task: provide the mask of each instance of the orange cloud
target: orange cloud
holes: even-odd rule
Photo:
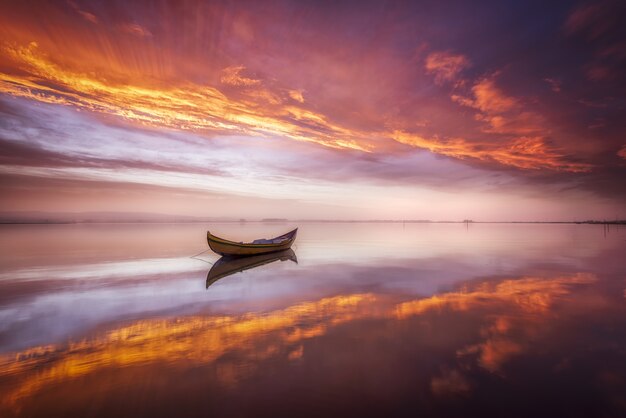
[[[506,95],[496,86],[494,77],[480,79],[472,88],[473,97],[469,98],[453,94],[452,99],[461,104],[481,111],[475,115],[475,119],[487,123],[487,127],[482,130],[490,133],[516,135],[544,135],[551,132],[544,119],[539,115],[531,111],[526,110],[519,100]]]
[[[466,99],[462,104],[473,107],[480,110],[485,113],[504,113],[512,110],[519,104],[516,100],[503,94],[495,85],[495,81],[490,78],[484,78],[478,82],[471,88],[474,95],[474,100]]]
[[[281,101],[278,95],[260,85],[260,81],[243,77],[240,73],[244,67],[233,67],[226,70],[222,78],[223,82],[233,85],[257,88],[247,92],[239,99],[230,98],[216,88],[189,83],[183,83],[171,86],[147,85],[140,82],[116,82],[109,78],[60,66],[39,50],[38,44],[33,42],[28,47],[13,47],[6,45],[2,52],[29,75],[0,73],[0,93],[3,93],[49,103],[62,104],[113,115],[141,124],[187,130],[224,132],[253,135],[279,135],[299,141],[313,142],[333,148],[343,148],[367,151],[372,147],[366,142],[358,140],[355,134],[328,121],[325,116],[306,110],[297,110],[293,107],[280,108]],[[312,121],[322,130],[291,122],[291,118],[299,120]],[[60,86],[53,88],[50,83]],[[275,106],[263,106],[268,103]]]
[[[277,81],[268,82],[246,75],[246,66],[240,65],[225,67],[219,75],[220,88],[204,84],[142,76],[141,68],[131,71],[121,62],[94,56],[94,72],[84,60],[71,61],[69,56],[53,56],[33,41],[27,47],[16,43],[5,43],[1,48],[8,68],[15,68],[10,72],[0,72],[0,93],[112,115],[137,124],[200,132],[263,136],[278,136],[298,141],[310,142],[336,149],[348,149],[366,152],[386,152],[397,149],[396,142],[454,158],[479,160],[524,169],[542,169],[577,172],[590,170],[590,165],[569,162],[561,152],[548,146],[544,138],[535,132],[546,127],[539,115],[520,109],[518,101],[503,94],[491,79],[485,79],[473,85],[472,96],[453,96],[454,101],[478,110],[477,120],[485,123],[484,133],[512,135],[510,139],[486,138],[479,141],[462,138],[449,138],[405,132],[388,122],[385,126],[390,130],[364,130],[348,127],[334,120],[311,101],[305,101],[302,91],[280,85]],[[427,68],[441,80],[450,80],[470,63],[463,56],[446,53],[432,53],[426,60]]]
[[[526,169],[546,169],[576,172],[586,172],[591,170],[592,166],[586,163],[568,162],[564,153],[557,148],[548,144],[547,136],[551,131],[549,125],[541,115],[526,109],[520,100],[509,96],[496,86],[495,79],[497,75],[482,78],[472,86],[470,95],[452,94],[451,99],[458,104],[477,110],[474,119],[485,124],[481,130],[484,134],[493,134],[506,137],[495,143],[486,139],[482,142],[470,142],[458,139],[432,144],[433,148],[439,148],[445,155],[453,155],[463,158],[469,157],[494,161],[506,165]],[[400,136],[399,142],[414,142],[415,138]]]
[[[585,172],[591,169],[590,164],[580,163],[571,163],[566,161],[563,154],[549,147],[541,137],[520,137],[502,144],[493,144],[489,142],[471,142],[461,138],[426,138],[422,136],[402,131],[394,131],[390,135],[395,141],[412,146],[427,149],[435,153],[461,159],[470,158],[485,161],[493,161],[506,166],[510,166],[522,169],[546,169],[558,171]]]
[[[464,69],[470,66],[470,62],[465,56],[458,54],[454,54],[447,52],[433,52],[426,57],[425,67],[427,71],[427,73],[434,74],[436,83],[439,84],[456,80],[459,73]]]
[[[479,365],[493,373],[499,372],[503,364],[508,361],[511,357],[522,353],[525,351],[523,346],[519,343],[506,338],[496,337],[489,337],[485,342],[459,351],[459,355],[464,355],[476,353],[479,354]]]
[[[304,102],[303,92],[299,90],[290,90],[289,92],[289,96],[293,99],[301,103],[305,103]]]
[[[261,82],[260,80],[248,78],[241,75],[241,72],[245,70],[245,66],[231,66],[233,67],[228,67],[223,70],[223,74],[220,81],[224,84],[235,86],[246,86],[246,87],[259,85]]]

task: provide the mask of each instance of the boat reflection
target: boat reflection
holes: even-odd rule
[[[292,249],[288,249],[282,251],[254,256],[242,257],[234,257],[224,256],[217,260],[207,274],[206,287],[208,289],[210,285],[223,278],[228,276],[274,262],[279,260],[284,261],[290,260],[297,264],[297,257],[295,253]]]

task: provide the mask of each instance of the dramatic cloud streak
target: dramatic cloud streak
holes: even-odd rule
[[[253,135],[278,135],[297,140],[317,142],[324,145],[341,148],[367,149],[350,138],[352,133],[327,123],[324,116],[293,107],[287,106],[275,112],[261,105],[280,105],[282,101],[278,94],[262,89],[244,92],[245,99],[240,101],[230,100],[216,88],[191,84],[159,88],[147,86],[110,83],[106,81],[59,67],[37,52],[38,44],[32,43],[27,47],[4,50],[7,56],[14,59],[29,75],[23,78],[2,74],[1,92],[12,95],[50,103],[70,105],[83,109],[111,114],[142,124],[187,130],[223,132]],[[226,68],[221,79],[223,84],[239,87],[250,87],[260,85],[261,81],[244,77],[240,74],[244,66]],[[306,124],[320,126],[320,130],[307,128]],[[346,137],[334,139],[329,134]]]

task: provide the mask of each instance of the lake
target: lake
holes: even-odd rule
[[[292,254],[261,260],[256,267],[219,263],[226,275],[218,278],[209,270],[219,257],[207,250],[206,231],[240,241],[283,234],[296,225],[285,223],[220,223],[212,224],[139,224],[5,225],[0,228],[0,416],[52,417],[56,416],[107,417],[359,416],[626,417],[626,228],[568,224],[527,224],[303,223]]]

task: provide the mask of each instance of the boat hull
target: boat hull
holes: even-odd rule
[[[289,249],[295,240],[297,229],[292,231],[279,237],[273,239],[277,239],[285,237],[287,239],[277,244],[273,243],[262,244],[246,243],[239,243],[221,238],[214,235],[207,231],[207,241],[212,251],[223,256],[248,256],[266,254],[285,250]]]

